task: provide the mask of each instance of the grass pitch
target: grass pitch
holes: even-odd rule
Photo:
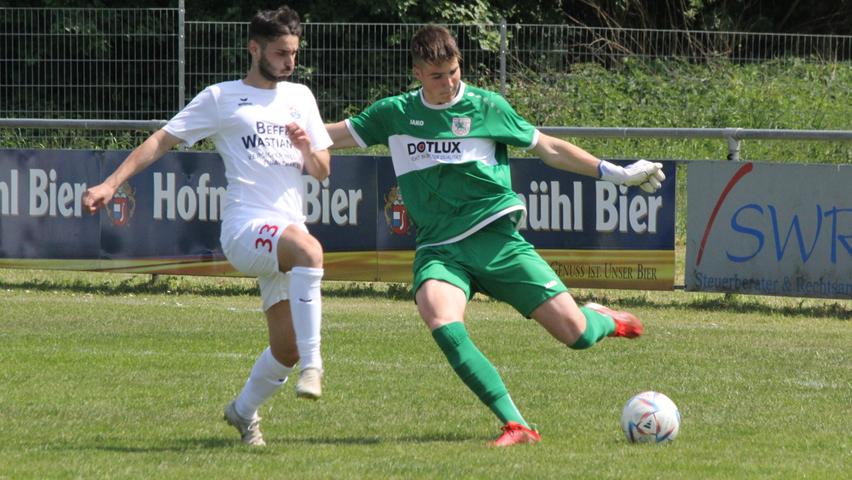
[[[256,355],[265,347],[265,328],[253,283],[244,279],[166,278],[153,285],[143,276],[0,270],[0,478],[443,478],[842,478],[852,470],[852,322],[852,302],[646,292],[575,291],[580,301],[594,300],[635,311],[646,323],[646,336],[635,341],[609,339],[585,352],[567,349],[502,303],[479,299],[469,305],[467,325],[473,339],[500,371],[521,411],[543,432],[542,444],[497,450],[485,447],[500,425],[455,376],[419,319],[403,287],[328,284],[325,288],[324,357],[327,369],[324,397],[316,402],[295,399],[292,381],[261,409],[266,449],[242,447],[235,431],[221,420],[222,407],[240,390]],[[620,409],[631,395],[649,389],[663,391],[679,405],[683,419],[678,440],[663,446],[627,444],[619,428]]]

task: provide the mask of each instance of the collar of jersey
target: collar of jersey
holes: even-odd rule
[[[460,82],[457,94],[451,101],[444,104],[437,105],[429,103],[425,98],[422,87],[421,87],[419,95],[422,102],[425,106],[431,109],[438,110],[446,109],[450,108],[460,101],[463,98],[466,85],[464,82]]]
[[[281,87],[292,82],[284,81],[277,82],[275,88],[269,89],[257,87],[249,84],[245,82],[245,79],[241,79],[237,81],[241,87],[247,88],[262,93],[270,93],[270,92],[274,93],[278,91]]]

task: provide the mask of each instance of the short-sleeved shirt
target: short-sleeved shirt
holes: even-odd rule
[[[225,223],[235,216],[264,216],[284,218],[292,222],[304,222],[303,202],[304,190],[302,175],[304,160],[300,151],[290,141],[284,126],[295,121],[309,134],[313,150],[327,149],[332,143],[323,123],[313,94],[306,86],[288,82],[279,82],[275,89],[263,89],[250,86],[239,80],[212,85],[203,90],[182,110],[167,123],[164,130],[191,145],[204,138],[210,137],[224,162],[227,185],[223,214]]]
[[[389,147],[403,201],[417,229],[417,248],[458,242],[503,216],[514,213],[525,214],[525,205],[512,190],[508,158],[507,145],[528,149],[537,145],[539,131],[515,112],[500,94],[462,84],[452,102],[440,105],[428,104],[420,90],[380,100],[358,115],[346,120],[347,127],[361,147],[384,143]]]

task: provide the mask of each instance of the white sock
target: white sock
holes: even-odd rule
[[[300,267],[294,267],[291,271],[290,285],[288,290],[291,311],[296,338],[297,347],[300,358],[300,369],[317,368],[322,370],[322,360],[320,352],[321,334],[321,292],[320,285],[324,270],[320,268]]]
[[[254,417],[260,405],[277,391],[286,381],[293,368],[279,363],[273,356],[268,346],[258,357],[253,367],[249,378],[235,402],[235,409],[241,417],[249,419]]]

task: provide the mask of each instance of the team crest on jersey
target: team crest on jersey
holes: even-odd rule
[[[124,182],[119,188],[115,194],[106,211],[111,220],[113,225],[120,227],[126,226],[133,215],[135,210],[135,193],[128,183]]]
[[[393,233],[397,235],[408,235],[411,223],[398,186],[394,186],[388,193],[384,195],[385,204],[384,209],[384,214],[387,224]]]
[[[471,118],[467,117],[453,117],[451,128],[453,133],[457,136],[465,136],[470,133],[471,125]]]

